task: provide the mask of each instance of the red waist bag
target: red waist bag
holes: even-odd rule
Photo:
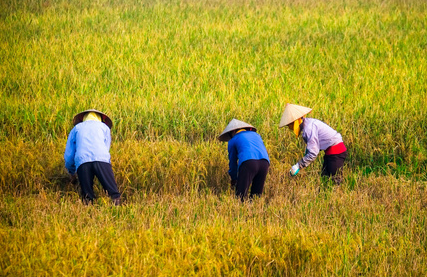
[[[331,146],[325,150],[325,155],[331,155],[340,154],[346,151],[347,149],[344,144],[343,142],[342,142],[335,145]]]

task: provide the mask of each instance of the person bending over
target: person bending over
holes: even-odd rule
[[[218,138],[219,140],[228,142],[229,174],[231,178],[231,186],[235,188],[236,196],[240,198],[242,202],[247,198],[250,185],[252,184],[249,197],[260,196],[263,192],[264,186],[270,163],[269,157],[265,146],[260,135],[256,132],[256,128],[249,124],[233,118]]]
[[[70,175],[75,178],[76,171],[80,183],[82,200],[86,204],[92,203],[95,198],[93,187],[94,177],[96,176],[100,182],[103,188],[116,205],[121,205],[121,196],[116,183],[110,160],[110,151],[111,137],[110,130],[112,126],[112,122],[110,118],[102,112],[92,109],[81,112],[76,115],[73,120],[74,127],[69,134],[64,155],[65,167]]]
[[[286,126],[298,136],[301,135],[307,146],[306,149],[305,154],[296,164],[291,167],[290,172],[291,176],[295,176],[300,170],[306,167],[316,159],[320,151],[324,151],[325,152],[321,176],[331,177],[338,186],[342,181],[342,168],[347,155],[347,150],[342,138],[341,134],[322,121],[312,118],[308,118],[304,117],[313,109],[293,104],[287,104],[279,125],[279,128]]]

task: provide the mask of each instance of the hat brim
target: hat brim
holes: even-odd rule
[[[290,124],[296,120],[306,115],[312,111],[312,109],[307,107],[297,105],[293,104],[287,104],[287,105],[284,112],[283,113],[279,124],[279,128],[281,128],[286,126]]]
[[[90,112],[94,112],[100,115],[101,117],[102,122],[104,123],[111,129],[113,125],[112,120],[105,114],[97,110],[93,109],[89,109],[79,113],[80,114],[75,115],[73,119],[73,124],[74,126],[78,124],[79,123],[83,122],[83,119],[86,114]]]
[[[235,119],[233,119],[227,126],[222,133],[218,136],[218,140],[226,142],[230,140],[231,138],[230,134],[231,132],[236,130],[249,128],[255,130],[253,131],[257,131],[257,129],[253,126],[245,122]]]

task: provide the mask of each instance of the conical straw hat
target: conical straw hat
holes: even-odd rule
[[[222,141],[229,141],[231,138],[227,134],[232,131],[239,129],[248,128],[253,128],[255,132],[256,130],[257,129],[253,126],[249,124],[242,121],[236,119],[232,119],[229,124],[228,124],[224,130],[218,137],[219,140]]]
[[[279,128],[281,128],[291,123],[307,114],[313,110],[310,108],[288,103],[286,107],[284,112],[283,112],[279,126]]]
[[[90,112],[94,112],[100,115],[103,123],[104,122],[111,130],[113,124],[110,118],[105,114],[97,110],[93,109],[88,109],[76,115],[73,119],[73,125],[77,125],[77,124],[82,122],[85,115]]]

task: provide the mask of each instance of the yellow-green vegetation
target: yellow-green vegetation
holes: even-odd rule
[[[2,0],[0,4],[0,247],[0,276],[222,276],[355,276],[427,276],[427,3],[423,0],[282,0],[157,0]],[[101,110],[113,119],[111,156],[116,179],[125,199],[125,206],[113,207],[97,185],[99,200],[92,206],[85,206],[79,201],[78,187],[70,183],[63,162],[63,152],[73,116],[89,107]],[[294,178],[287,176],[288,169],[304,153],[304,143],[287,130],[277,128],[282,113],[287,102],[314,108],[310,116],[323,120],[341,133],[349,151],[344,183],[336,188],[318,178],[322,157]],[[269,152],[271,166],[263,198],[245,203],[236,200],[229,188],[227,146],[215,139],[233,117],[257,126]]]

